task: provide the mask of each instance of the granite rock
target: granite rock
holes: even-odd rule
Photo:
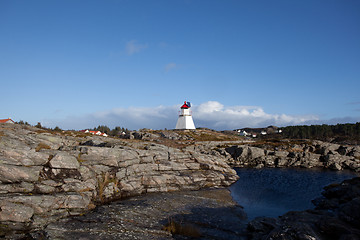
[[[97,136],[78,136],[72,132],[66,133],[49,132],[33,127],[14,124],[9,125],[0,124],[0,235],[22,234],[41,229],[48,224],[64,217],[80,215],[92,209],[97,205],[124,198],[152,192],[163,192],[187,190],[197,190],[203,188],[219,188],[228,186],[238,179],[236,172],[225,162],[225,158],[186,149],[178,149],[151,142],[141,141],[124,140]],[[146,134],[141,137],[146,138]]]
[[[234,167],[254,167],[258,168],[265,167],[282,167],[325,168],[335,170],[341,170],[346,169],[358,172],[360,171],[360,150],[359,146],[352,146],[335,144],[318,141],[309,142],[302,144],[294,144],[293,146],[289,147],[285,141],[283,144],[286,148],[273,147],[265,144],[261,147],[256,147],[245,144],[227,146],[220,150],[218,148],[218,152],[225,151],[228,153],[227,163]],[[206,150],[210,155],[212,148]],[[207,152],[204,148],[202,152]]]

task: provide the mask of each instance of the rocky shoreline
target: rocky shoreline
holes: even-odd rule
[[[196,136],[209,138],[209,132],[198,130],[190,132],[165,131],[133,134],[136,138],[126,140],[94,136],[72,131],[53,132],[33,127],[14,124],[0,124],[0,236],[10,239],[65,239],[59,235],[78,234],[86,239],[100,239],[98,233],[106,239],[112,239],[116,236],[126,239],[135,239],[122,234],[121,229],[141,239],[147,234],[151,235],[151,239],[187,239],[191,238],[216,239],[271,239],[297,239],[285,234],[284,225],[298,226],[295,219],[304,216],[304,222],[314,219],[320,220],[313,216],[306,218],[308,212],[302,212],[297,214],[289,213],[278,219],[255,219],[246,227],[243,209],[228,198],[216,199],[215,194],[207,194],[215,190],[199,190],[205,188],[210,189],[225,188],[239,179],[232,167],[299,167],[310,168],[317,167],[338,170],[347,169],[360,172],[360,147],[305,140],[299,141],[257,142],[240,139],[228,139],[224,136],[217,135],[209,141],[199,141]],[[147,229],[143,231],[135,225],[121,225],[125,221],[136,222],[141,213],[136,209],[138,201],[145,202],[142,228]],[[125,219],[115,215],[105,228],[101,219],[110,214],[106,208],[116,211],[120,214],[127,212],[129,217]],[[303,231],[311,237],[303,239],[324,239],[321,230],[304,227]],[[202,233],[198,237],[182,234],[183,225]],[[216,223],[217,219],[221,219],[221,210],[232,216],[232,221],[239,223],[237,227],[224,219]],[[145,211],[151,212],[156,205],[168,214],[157,213],[156,217],[149,217]],[[345,228],[357,236],[359,227],[350,225]],[[340,220],[342,225],[350,224],[341,218],[342,213],[330,216]],[[168,207],[161,205],[160,200],[164,197],[171,200]],[[318,209],[315,216],[322,216],[330,209]],[[350,191],[357,191],[357,182],[350,182]],[[81,230],[81,223],[92,231],[90,235]],[[106,214],[92,220],[93,215],[104,210]],[[348,217],[357,217],[360,210],[356,208]],[[227,190],[217,190],[219,195],[225,196]],[[335,206],[342,210],[343,199]],[[318,208],[326,206],[317,200]],[[116,210],[110,206],[125,205]],[[98,229],[96,224],[100,224],[104,229]],[[190,208],[198,209],[191,214]],[[218,217],[212,220],[212,213]],[[122,199],[110,205],[108,203]],[[67,229],[67,225],[75,227]],[[136,214],[130,215],[133,210]]]
[[[295,211],[289,212],[278,218],[257,218],[250,222],[247,228],[249,235],[249,239],[338,239],[360,239],[360,178],[359,177],[344,181],[340,184],[336,184],[325,187],[325,191],[322,193],[323,197],[313,200],[315,206],[315,210],[299,211]]]
[[[255,168],[270,167],[287,167],[320,168],[338,170],[347,169],[353,171],[360,172],[360,146],[356,145],[337,144],[315,140],[304,139],[300,140],[279,139],[257,140],[241,138],[232,134],[227,135],[208,130],[184,131],[170,131],[162,130],[156,131],[146,130],[130,132],[128,138],[164,144],[166,139],[171,141],[173,145],[181,146],[181,148],[204,154],[216,156],[223,159],[233,167],[251,167]]]
[[[252,144],[230,145],[218,145],[217,152],[214,154],[225,156],[227,163],[234,167],[251,167],[255,168],[270,167],[291,167],[314,168],[319,168],[337,170],[347,169],[353,171],[360,172],[360,146],[356,146],[333,144],[315,140],[306,140],[296,141],[285,140],[274,143],[275,142],[268,142]]]
[[[37,239],[41,237],[48,239],[68,239],[72,238],[79,239],[121,239],[127,240],[138,239],[219,239],[227,240],[232,239],[246,239],[246,224],[245,220],[246,216],[242,208],[233,201],[227,189],[206,190],[190,191],[183,191],[168,193],[155,193],[132,197],[127,199],[100,206],[85,215],[66,218],[48,225],[42,231],[37,231],[27,235],[29,239],[33,238]]]
[[[104,138],[95,136],[70,134],[50,133],[37,128],[12,124],[2,124],[0,128],[0,224],[0,236],[38,230],[51,223],[65,217],[80,215],[100,204],[122,198],[153,192],[167,192],[183,190],[196,190],[207,187],[218,188],[228,186],[239,178],[235,171],[226,164],[224,160],[213,156],[192,151],[173,148],[158,144],[141,141],[123,141],[118,139]]]

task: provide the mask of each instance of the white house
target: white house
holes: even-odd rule
[[[85,130],[81,130],[81,132],[88,133],[95,135],[107,137],[108,135],[105,133],[100,132],[102,131],[97,131]]]
[[[239,135],[242,136],[247,136],[251,134],[248,133],[244,130],[238,130]]]

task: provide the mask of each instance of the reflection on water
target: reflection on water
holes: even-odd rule
[[[231,192],[233,199],[239,203],[244,209],[248,216],[249,220],[259,216],[276,217],[281,215],[289,211],[295,211],[313,208],[311,200],[320,196],[324,187],[335,182],[339,183],[344,180],[357,176],[356,173],[348,172],[330,171],[326,171],[303,169],[282,169],[276,168],[250,169],[238,168],[236,170],[240,178],[237,182],[230,187]]]

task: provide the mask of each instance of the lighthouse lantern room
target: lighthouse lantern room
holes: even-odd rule
[[[190,102],[186,102],[186,100],[182,106],[181,105],[181,110],[179,116],[175,129],[196,129],[194,124],[190,110],[191,106]]]

